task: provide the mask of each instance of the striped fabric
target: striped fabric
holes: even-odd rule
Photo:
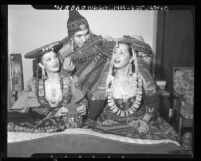
[[[97,120],[96,125],[92,128],[94,131],[104,133],[117,135],[134,138],[136,139],[140,139],[161,140],[166,140],[178,141],[178,136],[174,129],[164,120],[159,116],[157,114],[155,118],[149,123],[149,131],[146,133],[139,133],[138,128],[139,130],[140,122],[137,120],[142,119],[146,110],[146,106],[142,105],[141,106],[138,111],[128,116],[120,116],[116,113],[107,105],[104,110],[100,117]],[[121,103],[123,102],[119,100],[121,99],[115,100],[116,105],[119,107],[123,106],[124,109],[132,103],[130,98],[127,103]],[[153,113],[154,115],[157,113]]]
[[[105,94],[105,82],[109,65],[109,61],[112,53],[111,50],[104,49],[100,47],[101,42],[103,37],[99,36],[93,36],[92,40],[82,47],[78,49],[73,52],[67,54],[72,60],[76,68],[76,71],[75,75],[78,76],[82,84],[83,88],[87,91],[88,91],[88,95],[92,98],[96,100],[104,100],[106,99]]]

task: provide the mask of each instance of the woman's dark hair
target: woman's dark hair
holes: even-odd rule
[[[38,64],[41,62],[41,58],[35,58],[33,61],[33,78],[38,79],[36,80],[41,79],[42,79],[42,71],[41,66],[40,68]]]

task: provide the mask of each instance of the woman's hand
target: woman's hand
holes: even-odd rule
[[[73,63],[70,58],[66,57],[64,58],[63,69],[68,71],[72,71],[76,68],[75,67]]]
[[[145,113],[142,120],[146,121],[148,124],[150,121],[153,117],[153,115],[149,113]]]
[[[139,129],[139,133],[147,133],[149,130],[149,126],[147,122],[143,120],[138,120],[140,125],[138,131]]]
[[[80,105],[82,106],[77,107],[76,111],[82,115],[85,115],[86,113],[86,106],[84,105]]]
[[[61,107],[55,115],[56,117],[65,115],[69,110],[67,108],[63,107]]]

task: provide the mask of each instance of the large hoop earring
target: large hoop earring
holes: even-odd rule
[[[132,65],[133,67],[132,63],[133,61],[129,63],[128,68],[128,75],[132,75],[133,74],[133,70],[131,69],[133,68]]]

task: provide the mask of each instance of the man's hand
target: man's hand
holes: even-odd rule
[[[63,69],[68,71],[72,71],[76,68],[75,67],[73,63],[70,58],[66,57],[64,59],[63,65]]]
[[[86,106],[84,105],[80,105],[82,106],[77,107],[77,109],[76,109],[78,113],[82,114],[80,115],[85,115],[86,113]]]

